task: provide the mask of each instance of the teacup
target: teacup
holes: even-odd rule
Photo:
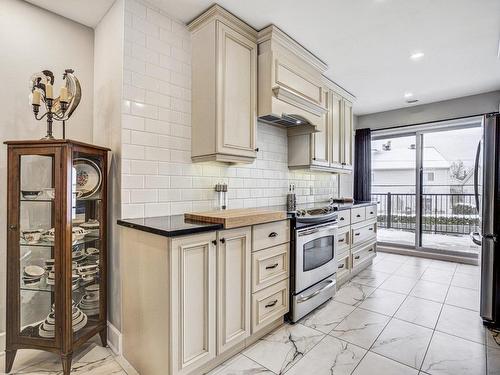
[[[22,230],[21,233],[21,238],[25,240],[28,244],[34,244],[39,242],[42,234],[40,230]]]

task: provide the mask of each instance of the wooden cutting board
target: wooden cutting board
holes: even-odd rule
[[[201,212],[185,213],[185,219],[203,222],[221,224],[227,229],[252,225],[275,221],[287,219],[287,212],[266,209],[262,208],[248,208],[246,209],[233,209]]]

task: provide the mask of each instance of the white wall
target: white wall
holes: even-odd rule
[[[125,23],[124,98],[123,109],[122,216],[126,218],[175,214],[191,211],[211,209],[217,201],[213,187],[216,182],[226,182],[229,186],[229,208],[264,206],[284,204],[288,183],[296,183],[299,203],[308,200],[325,200],[337,191],[337,176],[324,173],[289,172],[287,165],[287,139],[285,130],[264,124],[258,124],[257,146],[261,149],[254,164],[233,166],[211,163],[191,164],[191,49],[190,34],[185,26],[158,10],[134,0],[126,0]],[[314,195],[310,196],[311,189]]]
[[[492,112],[499,111],[500,99],[500,91],[493,92],[470,96],[459,98],[433,103],[408,107],[400,109],[359,116],[358,115],[356,129],[367,128],[375,129],[405,125],[433,122],[441,120],[472,116]]]
[[[121,112],[123,77],[123,58],[124,20],[124,0],[117,0],[100,22],[95,29],[94,50],[94,95],[96,99],[94,103],[93,143],[111,148],[110,165],[108,176],[109,185],[108,194],[109,229],[108,244],[108,319],[117,329],[121,330],[121,313],[120,308],[121,290],[120,286],[119,237],[116,222],[121,215]],[[116,343],[116,339],[109,337],[110,341]]]
[[[56,77],[55,88],[61,87],[63,69],[73,68],[82,85],[82,101],[72,117],[67,123],[67,137],[92,142],[93,82],[93,30],[84,26],[40,9],[20,0],[1,0],[0,9],[0,72],[2,79],[0,98],[2,117],[0,121],[0,140],[39,139],[45,135],[46,123],[34,120],[31,108],[28,101],[29,91],[28,80],[33,73],[46,69],[53,71]],[[0,241],[0,322],[0,333],[5,330],[5,302],[6,208],[6,146],[2,144],[0,151]],[[55,123],[55,134],[60,137],[61,131],[60,123]]]

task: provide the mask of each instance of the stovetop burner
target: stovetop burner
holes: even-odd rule
[[[330,204],[325,206],[320,207],[304,208],[300,208],[295,211],[294,216],[296,221],[300,223],[317,223],[327,221],[335,221],[337,218],[337,212],[338,208],[334,205]]]

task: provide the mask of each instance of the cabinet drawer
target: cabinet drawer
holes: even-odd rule
[[[252,249],[254,251],[271,247],[276,245],[281,244],[288,242],[290,238],[289,225],[289,220],[284,220],[282,221],[273,222],[271,223],[261,224],[253,226],[252,231],[253,244]]]
[[[284,279],[288,278],[289,274],[289,243],[280,245],[252,253],[252,292],[256,292]]]
[[[377,206],[375,205],[370,206],[366,207],[365,215],[366,219],[370,219],[378,217],[377,216]]]
[[[349,256],[347,256],[343,258],[338,260],[337,265],[337,273],[336,275],[337,279],[341,278],[348,274],[349,272]]]
[[[352,254],[352,267],[353,269],[357,266],[366,261],[372,258],[376,255],[376,243],[372,243],[361,248]]]
[[[289,309],[289,298],[288,279],[286,279],[262,290],[257,292],[252,295],[252,333],[256,332],[270,323],[287,313]]]
[[[365,207],[358,207],[360,208],[355,208],[351,209],[351,222],[352,224],[360,222],[365,220],[366,218],[366,212]]]
[[[350,246],[350,228],[348,227],[343,227],[345,228],[340,228],[337,233],[337,239],[336,237],[337,245],[337,258],[341,258],[348,253]]]
[[[345,210],[342,210],[338,212],[338,226],[341,227],[348,225],[350,225],[351,221],[351,210],[349,209]]]
[[[362,226],[351,229],[352,246],[355,246],[376,238],[376,222],[372,222],[372,223]]]

